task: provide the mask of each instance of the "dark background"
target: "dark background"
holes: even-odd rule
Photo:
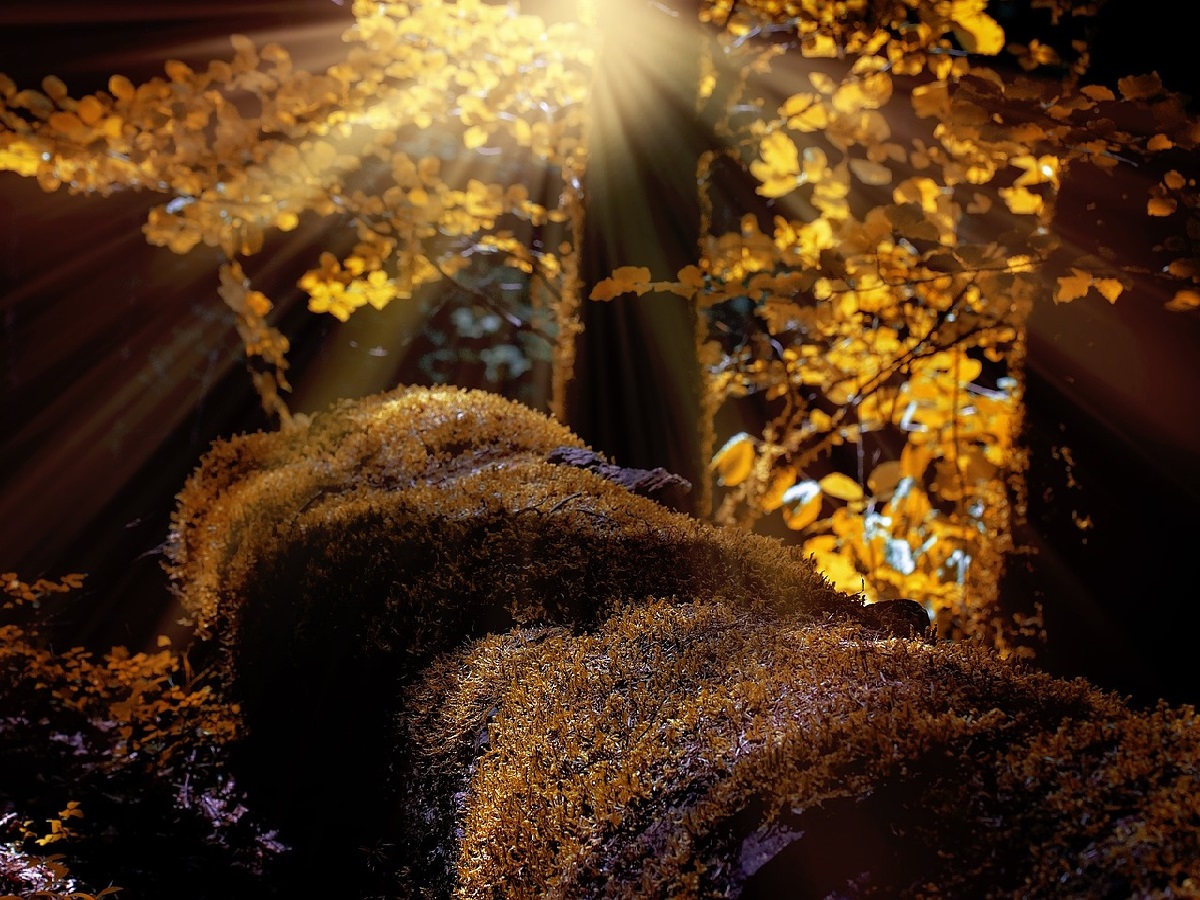
[[[130,192],[106,198],[43,193],[32,180],[0,172],[0,568],[29,579],[80,570],[89,574],[76,622],[88,640],[140,644],[174,625],[158,555],[175,493],[212,439],[266,426],[242,364],[232,322],[215,293],[215,258],[179,258],[146,244],[139,229],[158,196]],[[1028,515],[1015,534],[1021,549],[1009,564],[1002,593],[1018,609],[1034,597],[1043,601],[1049,638],[1037,662],[1055,673],[1082,676],[1140,700],[1200,701],[1200,680],[1193,664],[1197,592],[1192,579],[1200,472],[1200,324],[1195,316],[1163,311],[1170,293],[1143,286],[1111,306],[1094,296],[1063,307],[1040,307],[1030,323],[1025,440],[1029,447]],[[112,72],[139,81],[160,73],[167,57],[201,64],[229,54],[229,32],[288,45],[298,66],[319,69],[338,59],[349,8],[324,0],[228,3],[42,3],[8,0],[0,8],[0,69],[23,87],[37,87],[43,74],[58,74],[76,96],[103,87]],[[1187,34],[1167,4],[1114,2],[1107,5],[1093,48],[1098,80],[1157,70],[1170,87],[1194,94]],[[399,327],[386,315],[363,310],[345,327],[306,313],[294,287],[295,256],[305,252],[302,230],[272,240],[247,273],[279,305],[280,325],[292,339],[297,408],[321,392],[300,377],[322,361],[330,344]],[[1121,202],[1137,208],[1147,185],[1137,171],[1079,187],[1084,195],[1112,205],[1110,244],[1123,246],[1121,229],[1138,228],[1143,215],[1120,216]],[[604,388],[635,424],[645,420],[646,388],[616,382]],[[624,452],[616,432],[584,435],[626,465],[659,465],[650,441],[638,459]],[[639,353],[615,331],[590,353],[617,356]],[[367,375],[380,369],[364,342],[351,359]],[[1000,4],[1013,16],[1022,14],[1018,4]]]

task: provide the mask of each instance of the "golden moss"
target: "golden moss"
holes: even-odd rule
[[[438,661],[411,692],[404,736],[423,747],[425,770],[444,777],[440,834],[461,836],[439,875],[457,897],[1061,897],[1200,896],[1200,725],[1193,710],[1165,708],[1141,714],[1081,681],[1063,681],[1017,667],[979,649],[902,640],[870,641],[853,626],[818,628],[709,602],[686,605],[654,602],[617,614],[593,634],[527,630],[490,638]]]
[[[412,389],[336,404],[326,413],[308,420],[298,417],[294,426],[279,432],[258,432],[214,443],[179,495],[168,546],[169,572],[182,594],[186,610],[204,635],[217,619],[226,571],[239,553],[246,554],[243,542],[256,545],[268,537],[261,530],[284,532],[302,513],[332,505],[349,493],[378,491],[391,492],[452,478],[456,465],[481,467],[496,461],[540,457],[556,446],[583,446],[582,442],[563,426],[491,393],[450,389]]]
[[[593,471],[546,461],[556,447],[585,447],[577,437],[546,416],[489,393],[448,389],[407,389],[340,405],[280,433],[247,435],[213,446],[180,494],[168,551],[170,574],[201,634],[216,637],[217,667],[227,697],[241,707],[248,734],[239,749],[239,770],[258,810],[272,821],[293,823],[283,836],[301,858],[328,860],[328,820],[342,820],[346,855],[390,829],[385,773],[396,764],[390,743],[400,687],[437,655],[479,636],[531,625],[596,626],[622,604],[652,598],[720,598],[735,606],[818,621],[866,617],[861,600],[836,592],[805,557],[777,540],[707,525],[631,492]],[[348,750],[353,747],[353,765],[335,764]]]
[[[598,623],[621,601],[647,597],[708,597],[831,619],[861,613],[860,601],[835,592],[798,552],[773,539],[709,526],[633,494],[590,471],[545,462],[554,447],[584,445],[560,424],[521,405],[484,392],[448,388],[399,390],[355,403],[345,402],[292,430],[245,436],[215,446],[180,494],[169,551],[170,573],[201,633],[216,633],[227,648],[237,694],[281,664],[333,671],[340,659],[366,667],[378,659],[428,658],[473,636],[531,623]]]
[[[245,436],[214,446],[181,494],[170,548],[171,574],[200,631],[218,636],[231,698],[243,703],[267,797],[275,789],[282,816],[317,807],[325,814],[294,846],[330,849],[329,820],[338,822],[348,848],[381,838],[403,849],[404,859],[387,862],[387,891],[398,895],[550,897],[1007,897],[1200,896],[1200,727],[1191,708],[1137,712],[1083,682],[1055,680],[974,648],[887,637],[920,624],[904,604],[873,608],[834,590],[797,551],[769,538],[706,525],[636,495],[593,472],[546,461],[554,447],[583,445],[561,425],[516,404],[479,391],[409,389],[338,406],[285,432]]]

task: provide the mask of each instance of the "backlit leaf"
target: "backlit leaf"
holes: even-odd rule
[[[875,186],[886,185],[892,181],[892,170],[881,164],[861,159],[850,159],[849,166],[856,178],[865,184]]]
[[[1089,273],[1073,267],[1071,275],[1058,277],[1054,298],[1056,303],[1064,303],[1078,299],[1086,295],[1092,283],[1092,277]]]
[[[463,140],[464,146],[468,149],[475,149],[486,144],[489,137],[488,131],[481,126],[475,125],[467,128],[463,135]]]
[[[590,293],[590,299],[603,301],[612,299],[624,293],[633,292],[639,295],[646,293],[649,289],[651,278],[650,270],[645,267],[625,266],[616,268],[612,275],[596,284]]]
[[[1147,201],[1147,215],[1154,217],[1166,217],[1174,214],[1177,208],[1177,202],[1173,197],[1153,196]]]
[[[864,496],[862,487],[857,481],[840,472],[834,472],[827,475],[820,480],[820,486],[825,493],[835,498],[851,502],[861,500]]]
[[[125,76],[117,74],[110,77],[108,84],[109,92],[120,101],[125,103],[129,103],[133,101],[136,94],[136,91],[131,81]]]
[[[1023,186],[1016,186],[1008,188],[1001,188],[998,192],[1012,213],[1019,215],[1027,215],[1040,213],[1044,207],[1044,198],[1040,195],[1032,192]]]
[[[904,475],[902,464],[899,460],[889,460],[876,466],[868,477],[868,487],[873,497],[887,499]]]
[[[1124,99],[1133,101],[1149,99],[1161,93],[1163,89],[1163,85],[1157,73],[1151,73],[1146,75],[1122,77],[1118,81],[1118,89]]]
[[[791,530],[801,530],[815,522],[822,508],[822,494],[820,485],[816,481],[808,480],[795,484],[785,492],[781,498],[781,512],[785,525]]]
[[[713,457],[710,466],[717,474],[719,483],[724,486],[735,487],[745,481],[752,471],[756,454],[756,441],[749,433],[741,432],[731,437]]]
[[[769,484],[759,501],[760,507],[766,512],[773,511],[781,506],[786,492],[796,483],[797,471],[791,467],[785,467],[775,471],[770,478]]]
[[[954,0],[951,15],[958,24],[955,33],[966,52],[984,55],[996,55],[1004,49],[1004,32],[997,22],[982,11],[986,4],[986,0]]]
[[[756,190],[760,195],[768,197],[780,197],[792,191],[799,183],[801,173],[798,149],[793,141],[784,132],[774,132],[763,139],[760,149],[760,159],[750,163],[750,172],[762,183]]]
[[[1125,289],[1125,285],[1118,279],[1114,278],[1093,278],[1092,285],[1110,304],[1115,303]]]
[[[1165,304],[1165,308],[1172,311],[1183,311],[1200,308],[1200,291],[1189,288],[1177,291],[1172,299]]]

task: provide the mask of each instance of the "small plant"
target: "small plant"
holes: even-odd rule
[[[251,822],[222,754],[239,731],[239,709],[222,701],[164,636],[154,652],[133,652],[120,646],[98,655],[80,646],[57,651],[51,627],[27,615],[83,585],[82,574],[25,582],[12,572],[0,575],[0,723],[0,803],[6,891],[23,896],[57,892],[74,897],[103,896],[117,889],[111,886],[89,895],[86,885],[107,884],[112,874],[147,884],[183,877],[192,865],[214,880],[232,868],[258,869],[279,849],[269,831]],[[191,843],[190,860],[180,862],[177,848]]]

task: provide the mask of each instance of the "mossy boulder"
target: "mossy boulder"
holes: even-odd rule
[[[620,603],[651,597],[709,598],[803,615],[815,621],[864,617],[862,601],[835,591],[798,550],[767,537],[710,526],[639,495],[594,468],[555,463],[567,448],[586,449],[578,437],[548,417],[487,392],[446,389],[405,389],[355,402],[345,402],[284,432],[247,434],[213,446],[180,494],[167,551],[171,578],[200,633],[218,639],[232,692],[253,705],[263,679],[283,663],[323,677],[338,668],[406,671],[471,637],[531,624],[597,624]]]
[[[407,389],[335,407],[282,433],[245,435],[213,446],[181,494],[169,547],[170,573],[201,635],[211,636],[228,699],[242,704],[250,732],[232,766],[259,813],[280,822],[294,868],[271,879],[278,892],[401,897],[1200,897],[1200,726],[1192,709],[1137,710],[1081,681],[1056,680],[973,647],[920,640],[926,616],[913,602],[869,605],[832,589],[806,558],[777,540],[699,523],[627,488],[578,438],[553,420],[490,394],[452,389]]]
[[[1200,723],[1192,709],[1135,710],[1084,682],[1055,679],[974,648],[901,639],[880,640],[852,625],[818,626],[706,601],[683,605],[652,602],[618,613],[591,634],[535,628],[490,637],[437,661],[411,691],[401,716],[402,740],[423,748],[410,802],[409,847],[424,845],[421,874],[401,882],[457,897],[663,898],[667,897],[818,898],[1129,898],[1200,896]]]
[[[589,448],[560,423],[516,403],[482,391],[412,388],[338,405],[282,432],[246,434],[214,445],[180,493],[168,546],[168,569],[186,612],[217,652],[215,662],[230,701],[240,704],[249,732],[241,768],[269,811],[294,821],[315,805],[370,830],[390,814],[380,800],[382,774],[391,762],[385,747],[400,688],[438,654],[485,635],[533,625],[597,626],[621,605],[654,598],[709,599],[820,622],[871,618],[860,599],[837,592],[796,549],[762,536],[712,527],[629,490],[600,466],[579,467],[564,450]],[[326,825],[313,821],[311,838],[319,843]]]

